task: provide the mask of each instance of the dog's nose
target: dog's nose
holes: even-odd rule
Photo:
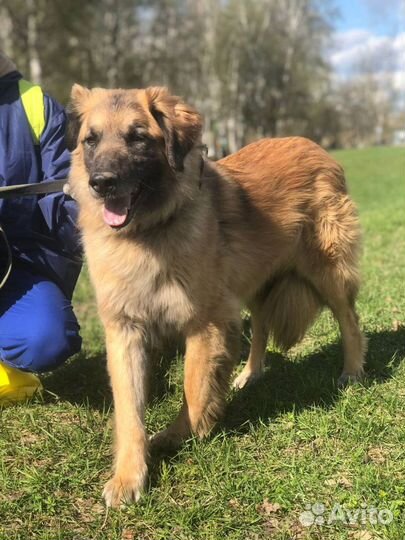
[[[112,173],[96,173],[90,177],[89,184],[94,191],[101,196],[104,196],[113,194],[116,188],[118,177]]]

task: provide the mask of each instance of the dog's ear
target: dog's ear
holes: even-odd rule
[[[86,102],[87,102],[91,92],[89,89],[74,83],[71,92],[70,102],[66,109],[67,121],[65,135],[65,139],[66,145],[69,151],[73,151],[77,147],[78,141],[78,137],[82,121],[82,116]]]
[[[162,132],[165,141],[166,153],[168,161],[172,169],[176,171],[183,171],[184,167],[184,159],[196,143],[200,140],[202,128],[202,119],[200,114],[193,108],[185,104],[179,97],[170,95],[166,87],[150,87],[145,90],[147,98],[149,110]]]

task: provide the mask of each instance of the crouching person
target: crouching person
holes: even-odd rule
[[[0,283],[8,267],[11,254],[12,266],[8,278],[0,290],[0,406],[29,397],[42,388],[37,373],[53,370],[81,348],[81,341],[78,324],[71,305],[71,299],[81,266],[81,255],[75,223],[76,206],[73,200],[61,193],[38,197],[22,197],[0,200],[0,223],[8,241],[0,235]],[[0,187],[23,183],[36,183],[67,178],[70,156],[64,145],[65,114],[62,107],[36,86],[24,80],[11,60],[0,49]]]

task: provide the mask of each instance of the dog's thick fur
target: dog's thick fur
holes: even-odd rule
[[[356,209],[347,194],[343,169],[315,143],[300,137],[261,140],[214,164],[203,159],[200,114],[161,87],[142,90],[89,90],[77,85],[73,86],[68,139],[73,150],[70,187],[80,206],[80,227],[106,336],[108,366],[114,395],[116,434],[115,473],[103,491],[107,504],[115,506],[124,501],[137,500],[147,477],[148,438],[144,429],[145,389],[149,350],[165,335],[174,331],[186,339],[184,405],[173,424],[155,438],[159,443],[177,443],[193,432],[201,436],[208,433],[223,410],[231,374],[238,357],[241,306],[246,306],[251,310],[253,335],[249,361],[233,384],[240,388],[262,372],[269,333],[280,347],[287,350],[302,338],[324,305],[330,307],[340,326],[344,351],[343,379],[362,375],[365,345],[354,306],[359,284],[358,265],[360,234]],[[114,228],[104,221],[105,208],[132,197],[126,223]],[[99,177],[113,180],[106,193],[97,191]]]

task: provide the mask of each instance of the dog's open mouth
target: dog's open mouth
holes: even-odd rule
[[[104,199],[103,212],[103,218],[106,224],[113,228],[119,229],[124,227],[128,224],[132,217],[135,203],[138,198],[141,190],[139,188],[136,193],[128,194],[122,196]]]

